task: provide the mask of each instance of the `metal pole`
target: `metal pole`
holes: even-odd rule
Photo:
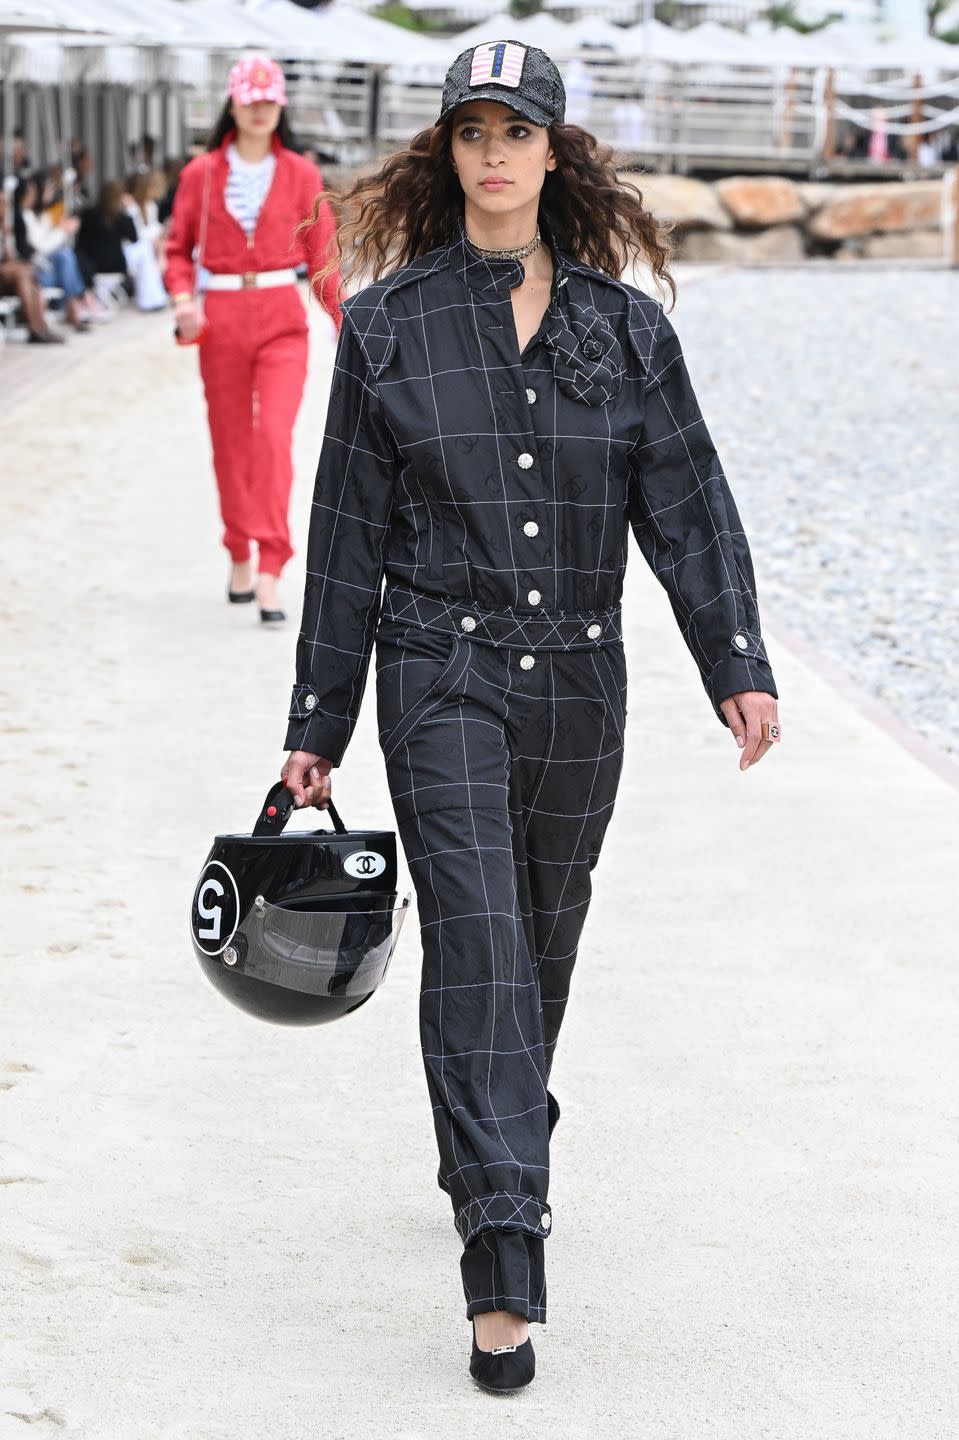
[[[64,173],[73,172],[74,180],[68,185],[64,184],[64,198],[65,214],[71,214],[75,207],[76,172],[73,165],[72,142],[73,138],[72,119],[72,99],[68,82],[64,79],[60,85],[60,134],[64,155]]]
[[[10,45],[2,44],[0,48],[0,62],[2,62],[4,112],[2,169],[4,178],[10,173],[13,147],[14,113],[15,95],[12,74],[12,53]]]
[[[943,224],[945,257],[948,265],[954,269],[959,269],[959,165],[953,165],[944,176],[942,216]]]
[[[834,158],[835,148],[835,72],[831,67],[827,72],[826,78],[825,97],[826,116],[825,125],[825,134],[823,146],[823,157],[827,164],[831,164]]]
[[[920,125],[924,119],[922,98],[921,94],[923,83],[922,75],[917,73],[914,77],[914,92],[911,116],[911,124]],[[918,163],[918,156],[920,140],[920,134],[917,130],[907,136],[907,151],[909,158],[914,165]]]

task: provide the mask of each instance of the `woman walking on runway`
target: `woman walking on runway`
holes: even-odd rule
[[[371,266],[375,281],[346,301],[309,535],[305,599],[283,775],[298,804],[324,805],[356,721],[375,631],[379,733],[398,824],[417,892],[423,940],[421,1039],[440,1157],[439,1182],[452,1198],[467,1316],[474,1321],[471,1375],[490,1390],[519,1389],[535,1372],[528,1323],[546,1321],[545,1243],[553,1225],[548,1192],[550,1136],[560,1111],[548,1083],[597,859],[614,803],[623,758],[626,682],[620,604],[629,528],[665,588],[716,715],[741,747],[740,769],[759,761],[778,736],[776,690],[762,641],[749,548],[719,460],[697,405],[676,335],[660,304],[617,278],[631,257],[643,256],[670,286],[667,248],[635,188],[618,182],[609,151],[564,117],[563,81],[549,56],[511,40],[465,50],[447,73],[439,120],[348,194],[353,220],[341,227],[342,251]]]
[[[307,317],[296,287],[296,266],[327,271],[318,293],[340,332],[339,278],[331,250],[335,226],[321,195],[324,185],[318,168],[291,149],[283,72],[273,61],[258,57],[238,62],[229,73],[229,97],[210,140],[209,153],[188,163],[181,175],[167,241],[165,283],[173,299],[179,338],[185,342],[198,340],[226,548],[233,562],[227,595],[233,604],[258,600],[261,619],[268,624],[286,619],[277,599],[277,581],[292,552],[287,521],[292,480],[292,432],[304,388],[308,355]],[[198,267],[209,272],[202,314],[194,291]],[[250,543],[258,545],[258,573],[255,589]],[[316,223],[302,231],[297,227],[312,214]]]

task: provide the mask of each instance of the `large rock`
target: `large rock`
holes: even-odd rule
[[[891,182],[844,187],[836,197],[829,199],[806,224],[810,234],[823,239],[844,239],[880,232],[899,232],[932,228],[940,221],[942,186],[940,181],[917,181],[913,182]]]
[[[799,221],[805,218],[806,209],[795,184],[787,178],[742,176],[723,179],[715,183],[715,191],[738,224],[746,227],[757,228]]]
[[[862,254],[869,259],[926,258],[942,258],[945,252],[944,237],[941,228],[874,235],[867,238],[862,242]]]
[[[715,231],[695,231],[684,237],[678,257],[683,261],[698,262],[716,261],[739,265],[794,263],[805,258],[803,231],[796,225],[780,225],[752,234]]]
[[[845,188],[841,185],[829,182],[814,182],[797,182],[795,187],[809,213],[817,211],[828,201]]]
[[[674,221],[681,229],[732,229],[732,222],[729,214],[718,199],[712,186],[704,182],[683,176],[642,174],[634,172],[625,174],[620,178],[636,183],[642,192],[644,206],[660,221]]]

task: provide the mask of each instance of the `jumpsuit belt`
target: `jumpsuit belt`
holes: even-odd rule
[[[622,619],[620,605],[601,610],[582,612],[540,610],[528,612],[506,607],[495,610],[484,609],[468,601],[439,596],[391,582],[387,582],[380,619],[408,626],[456,634],[476,643],[534,651],[581,651],[622,642]]]

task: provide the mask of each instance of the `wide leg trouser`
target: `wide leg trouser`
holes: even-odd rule
[[[543,1245],[553,1223],[548,1198],[550,1133],[560,1110],[547,1086],[591,889],[591,875],[613,807],[622,763],[626,678],[622,642],[572,652],[474,643],[465,637],[381,620],[376,642],[378,721],[397,823],[416,889],[422,933],[421,1043],[440,1156],[439,1184],[450,1193],[457,1230],[464,1244],[461,1267],[468,1316],[501,1308],[543,1323],[547,1315]]]
[[[235,562],[250,559],[250,541],[259,543],[259,570],[278,576],[292,554],[287,517],[293,476],[292,433],[302,396],[307,371],[308,339],[305,310],[295,284],[276,288],[209,292],[205,299],[205,314],[209,330],[199,348],[224,533],[222,541]]]

